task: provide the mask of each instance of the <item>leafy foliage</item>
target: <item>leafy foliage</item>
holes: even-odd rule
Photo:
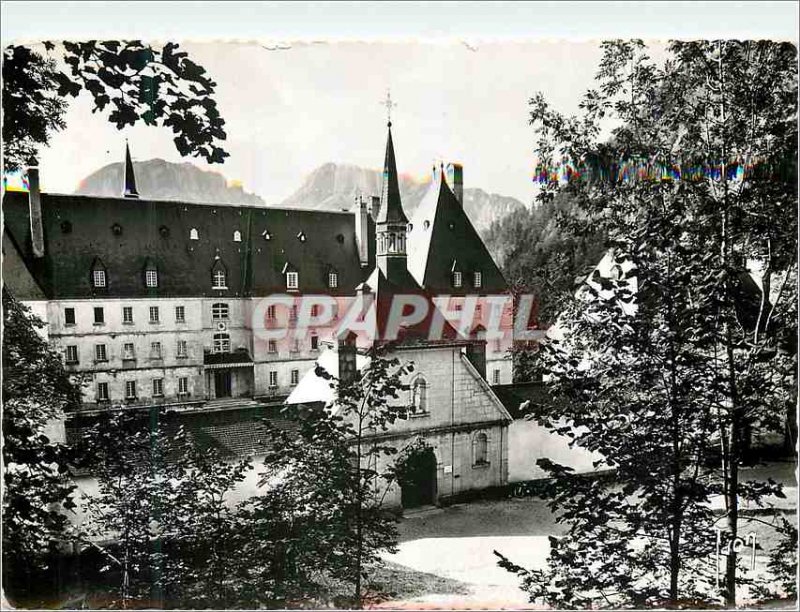
[[[575,212],[575,204],[564,191],[550,199],[536,203],[531,209],[523,208],[516,209],[501,219],[494,221],[483,237],[490,251],[500,255],[504,277],[515,292],[533,294],[536,298],[538,322],[543,328],[553,323],[560,311],[561,302],[572,295],[578,277],[596,264],[604,253],[604,235],[589,228],[579,228],[569,223]]]
[[[584,116],[567,118],[552,110],[540,94],[531,100],[531,122],[537,130],[537,152],[546,181],[539,197],[546,202],[565,192],[575,204],[571,224],[603,234],[610,248],[607,270],[597,270],[563,308],[550,342],[544,345],[536,362],[549,376],[553,394],[565,401],[531,415],[543,425],[602,457],[596,466],[614,469],[619,487],[608,487],[570,475],[569,470],[548,461],[539,462],[555,479],[547,492],[553,509],[570,525],[567,538],[553,539],[548,570],[530,572],[501,557],[502,566],[519,574],[530,595],[557,606],[639,606],[713,599],[706,560],[713,518],[705,503],[712,494],[725,494],[729,537],[736,537],[738,501],[781,492],[775,483],[741,483],[737,476],[749,427],[779,428],[794,392],[793,306],[786,299],[796,273],[796,180],[790,168],[796,164],[796,78],[790,68],[796,57],[793,46],[770,43],[671,43],[669,60],[661,67],[651,61],[641,41],[604,42],[604,54],[597,76],[598,89],[588,91],[581,105]],[[726,603],[735,603],[736,553],[727,555]],[[747,260],[761,263],[763,292],[744,271]],[[710,465],[713,443],[721,445],[722,470]],[[771,298],[771,279],[778,273],[782,287]],[[602,138],[602,126],[614,124],[611,139]],[[560,180],[557,165],[568,165],[567,181]]]
[[[767,564],[767,568],[778,584],[776,589],[774,585],[760,585],[757,591],[760,597],[765,599],[780,598],[797,598],[797,581],[798,559],[797,553],[798,537],[798,528],[785,518],[781,516],[779,524],[776,530],[781,536],[778,545],[771,551]]]
[[[64,511],[75,507],[72,498],[73,486],[67,470],[68,457],[67,450],[62,444],[51,438],[50,427],[56,425],[64,412],[75,408],[80,402],[79,388],[70,380],[58,355],[52,351],[38,331],[44,327],[44,323],[30,313],[29,309],[15,300],[4,288],[3,293],[3,452],[3,583],[7,593],[33,586],[38,570],[42,569],[67,533],[68,521]]]
[[[397,451],[376,436],[397,420],[407,418],[409,407],[398,399],[407,388],[403,380],[413,367],[386,356],[377,347],[369,353],[369,365],[363,368],[358,379],[344,385],[333,375],[318,367],[317,375],[329,380],[337,398],[331,407],[303,410],[298,416],[298,432],[275,432],[272,452],[265,459],[266,470],[262,483],[268,485],[265,493],[252,501],[256,510],[265,504],[269,507],[279,506],[288,512],[287,543],[281,550],[284,568],[299,589],[298,593],[305,597],[320,589],[325,580],[332,579],[348,585],[353,597],[336,603],[359,608],[371,594],[364,593],[362,585],[370,567],[379,562],[381,551],[394,551],[397,535],[393,516],[382,506],[392,478],[390,459]],[[270,548],[275,538],[271,535],[256,540]],[[285,584],[289,582],[284,574],[276,574]]]
[[[240,526],[237,506],[227,503],[226,497],[244,478],[251,465],[250,459],[229,463],[214,448],[204,449],[196,446],[186,432],[168,422],[161,424],[157,411],[149,415],[118,413],[105,416],[83,434],[82,457],[98,483],[98,492],[86,496],[85,501],[89,521],[84,542],[112,541],[103,550],[108,562],[104,570],[117,579],[117,598],[112,604],[127,608],[133,600],[167,603],[172,607],[225,607],[235,600],[237,585],[235,577],[229,570],[234,562]]]
[[[213,98],[216,86],[203,67],[197,64],[175,43],[168,43],[160,48],[137,41],[45,42],[42,49],[25,46],[10,46],[4,49],[3,73],[4,155],[7,170],[17,170],[35,159],[39,147],[46,146],[52,133],[65,127],[63,117],[70,97],[75,99],[83,90],[92,96],[95,112],[108,112],[108,120],[120,130],[141,121],[147,125],[165,127],[173,131],[175,147],[182,156],[201,157],[210,163],[222,163],[228,155],[219,144],[226,136],[223,119]]]
[[[36,157],[39,145],[48,145],[50,134],[66,127],[63,117],[68,107],[67,100],[58,94],[55,76],[57,71],[55,59],[44,57],[32,49],[23,46],[5,48],[3,62],[3,135],[5,164],[7,169],[15,170],[23,166]]]

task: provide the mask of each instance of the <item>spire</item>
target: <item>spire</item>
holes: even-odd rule
[[[391,120],[388,123],[388,132],[383,177],[383,184],[380,211],[376,220],[377,224],[407,224],[408,220],[403,210],[400,195],[395,156],[391,131]]]
[[[136,187],[135,175],[127,139],[126,140],[124,178],[124,183],[123,196],[126,198],[138,198],[139,194]]]

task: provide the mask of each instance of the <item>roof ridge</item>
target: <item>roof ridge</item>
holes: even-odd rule
[[[203,202],[172,199],[144,197],[140,196],[136,202],[137,205],[145,203],[174,204],[209,207],[209,206],[224,207],[234,209],[249,209],[261,211],[265,210],[310,212],[319,213],[328,213],[354,215],[351,210],[334,210],[299,207],[277,206],[264,205],[262,206],[244,203],[240,204],[225,202]],[[130,203],[132,199],[121,196],[52,192],[42,192],[41,196],[49,198],[54,197],[62,197],[107,200],[117,200]],[[8,191],[7,193],[21,193]]]

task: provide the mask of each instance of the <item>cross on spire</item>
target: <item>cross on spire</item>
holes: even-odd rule
[[[387,89],[386,100],[381,104],[386,107],[387,111],[387,124],[390,128],[392,124],[391,121],[391,112],[392,108],[396,107],[398,105],[391,100],[391,94],[389,89]]]

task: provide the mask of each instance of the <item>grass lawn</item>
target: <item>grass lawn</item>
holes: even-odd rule
[[[376,568],[370,575],[368,589],[380,594],[380,600],[400,600],[416,597],[427,594],[467,594],[469,590],[466,584],[461,582],[429,573],[418,571],[387,560],[383,565]]]

